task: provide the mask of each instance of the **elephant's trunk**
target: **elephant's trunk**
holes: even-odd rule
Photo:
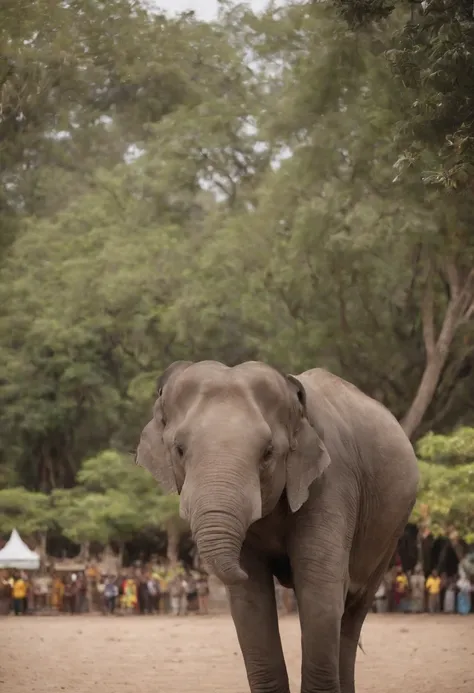
[[[206,567],[226,585],[239,583],[247,579],[247,575],[240,566],[240,553],[246,532],[236,528],[236,519],[217,511],[209,511],[202,515],[197,523],[193,522],[191,526],[200,557]]]
[[[194,495],[190,500],[190,521],[192,534],[204,565],[226,585],[235,584],[247,580],[247,575],[240,566],[240,554],[248,527],[261,516],[261,504],[260,489],[258,483],[256,488],[247,484],[236,485],[227,483],[223,485],[214,482],[211,487]],[[207,487],[200,484],[200,490]]]

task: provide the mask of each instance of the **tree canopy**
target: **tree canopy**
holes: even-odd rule
[[[149,416],[158,374],[173,360],[215,358],[230,364],[259,358],[293,374],[318,365],[331,369],[386,405],[414,442],[422,438],[423,477],[431,490],[437,479],[469,490],[469,464],[454,464],[453,442],[445,455],[439,436],[474,424],[474,238],[472,233],[473,19],[464,2],[394,3],[377,0],[288,3],[256,15],[244,4],[224,3],[217,21],[203,24],[191,12],[170,19],[132,0],[55,2],[4,2],[0,11],[0,416],[0,485],[4,508],[36,508],[41,521],[32,533],[49,529],[49,508],[65,535],[78,542],[123,540],[141,526],[177,526],[176,502],[160,495],[127,458]]]

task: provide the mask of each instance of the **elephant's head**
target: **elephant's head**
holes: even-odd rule
[[[239,565],[240,551],[249,526],[272,511],[285,490],[291,512],[297,512],[308,498],[310,484],[324,471],[330,460],[321,436],[309,422],[306,407],[306,394],[302,383],[292,376],[284,376],[264,363],[250,362],[231,368],[217,362],[178,362],[171,365],[160,378],[152,419],[143,430],[137,452],[136,462],[148,469],[164,489],[180,493],[180,510],[182,517],[188,520],[202,560],[226,585],[244,580],[246,575]]]

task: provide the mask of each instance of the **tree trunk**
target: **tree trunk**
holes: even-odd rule
[[[80,550],[79,557],[81,561],[88,562],[90,558],[90,542],[82,542],[80,546]]]
[[[118,560],[120,568],[124,567],[123,566],[124,550],[124,542],[119,542],[119,547]]]
[[[426,366],[415,397],[407,413],[401,422],[402,427],[409,438],[411,439],[418,428],[434,396],[440,377],[441,373],[446,361],[447,355],[443,358],[439,355],[433,358],[427,357]]]
[[[167,550],[167,557],[170,563],[170,566],[173,567],[177,565],[178,561],[178,553],[179,547],[180,533],[176,522],[170,521],[167,526],[167,537],[168,541]]]
[[[402,426],[408,437],[412,439],[434,397],[444,367],[448,358],[454,337],[460,325],[470,319],[474,313],[474,269],[471,270],[462,286],[457,268],[453,262],[448,262],[446,266],[446,274],[450,289],[450,297],[438,338],[435,334],[433,267],[429,262],[426,284],[421,309],[424,342],[426,354],[426,365],[416,394],[408,411],[401,421]]]
[[[43,532],[39,532],[37,536],[38,542],[36,549],[40,557],[40,563],[43,568],[46,564],[47,554],[47,531]]]

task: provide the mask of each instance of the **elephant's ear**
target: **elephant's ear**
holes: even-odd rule
[[[173,375],[181,372],[191,365],[192,365],[192,361],[176,361],[166,368],[166,369],[159,377],[157,381],[157,391],[158,397],[161,397],[163,393],[163,389],[166,384],[171,377]]]
[[[157,481],[163,490],[171,493],[181,491],[182,480],[177,479],[174,472],[163,442],[163,436],[165,425],[165,421],[163,413],[162,400],[163,390],[170,377],[182,371],[189,366],[191,362],[180,361],[171,364],[159,378],[157,384],[158,398],[154,407],[154,416],[142,432],[135,459],[136,464],[146,468]]]
[[[286,477],[286,489],[288,502],[292,512],[297,512],[308,499],[311,484],[321,475],[331,462],[329,454],[323,442],[322,438],[308,420],[306,404],[306,394],[303,384],[293,376],[289,375],[287,378],[292,395],[296,399],[295,408],[298,413],[299,422],[297,422],[295,434],[287,460]]]

